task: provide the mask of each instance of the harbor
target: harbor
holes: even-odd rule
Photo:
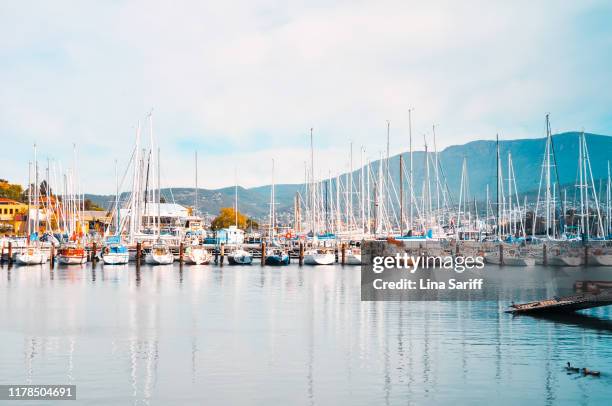
[[[281,2],[256,0],[163,2],[139,0],[7,2],[0,7],[0,222],[0,403],[45,404],[160,406],[241,405],[367,406],[376,405],[608,405],[612,391],[612,79],[612,2],[386,1]]]

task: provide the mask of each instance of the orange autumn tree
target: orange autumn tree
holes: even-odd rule
[[[236,213],[233,207],[225,207],[220,209],[219,215],[212,221],[211,226],[211,230],[218,230],[224,228],[228,228],[229,226],[236,225]],[[239,229],[246,229],[249,220],[245,214],[238,212],[238,225],[237,223]]]

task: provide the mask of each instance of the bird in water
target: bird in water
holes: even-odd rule
[[[566,370],[570,372],[579,372],[580,370],[580,368],[576,367],[572,367],[570,363],[571,362],[567,362]]]
[[[598,371],[596,371],[590,370],[586,368],[582,368],[582,371],[584,375],[600,376],[600,372]]]

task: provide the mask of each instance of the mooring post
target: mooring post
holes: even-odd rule
[[[219,249],[217,248],[215,249],[214,250],[214,263],[217,264],[218,264]]]
[[[588,250],[589,246],[587,245],[585,245],[584,250],[584,260],[585,266],[588,265]]]
[[[141,262],[142,250],[142,246],[141,242],[137,242],[136,247],[136,260],[137,264],[140,264]]]
[[[546,244],[543,244],[543,265],[547,266],[547,249]]]
[[[456,241],[456,246],[455,255],[458,256],[459,256],[460,251],[459,246],[459,240]]]
[[[262,241],[261,246],[261,252],[260,265],[263,266],[264,266],[265,262],[266,252],[266,243]]]
[[[346,261],[346,243],[342,243],[341,248],[341,264],[344,265],[345,265]]]
[[[500,263],[500,265],[502,265],[504,264],[503,249],[503,245],[500,241],[499,247]]]
[[[184,247],[183,242],[180,242],[179,245],[179,263],[182,264],[184,259]]]
[[[54,268],[55,254],[55,247],[52,243],[50,249],[50,266],[52,270]]]
[[[220,266],[223,266],[224,264],[225,248],[225,244],[223,243],[221,243],[220,250]]]
[[[95,263],[96,259],[96,257],[97,245],[95,241],[94,241],[92,245],[92,257],[91,261]]]
[[[337,245],[337,243],[335,247],[334,246],[334,250],[335,262],[338,263],[339,263],[339,251]]]
[[[0,264],[4,262],[5,247],[4,242],[3,240],[1,251],[0,258]]]
[[[305,243],[301,242],[299,244],[299,266],[301,266],[303,265],[304,255],[304,244]]]
[[[8,246],[8,263],[11,264],[12,264],[13,260],[12,253],[12,242],[9,241]]]

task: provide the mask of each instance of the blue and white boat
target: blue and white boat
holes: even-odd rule
[[[287,252],[281,249],[276,248],[268,252],[265,259],[265,265],[278,266],[289,265],[290,262],[290,258]]]
[[[105,247],[102,255],[104,264],[108,265],[112,265],[127,264],[129,261],[129,254],[127,246],[121,244],[119,236],[113,236],[108,238],[107,238]]]

